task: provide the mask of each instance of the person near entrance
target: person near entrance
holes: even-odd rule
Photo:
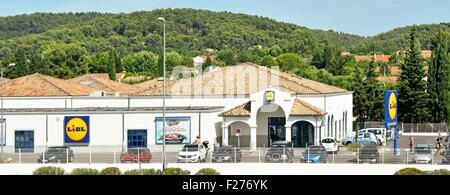
[[[194,144],[201,144],[201,141],[199,136],[197,136],[193,143]]]

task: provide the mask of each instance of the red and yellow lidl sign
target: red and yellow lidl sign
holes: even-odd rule
[[[89,116],[66,116],[64,120],[65,136],[65,143],[70,143],[89,142],[89,130],[90,132],[89,123]]]

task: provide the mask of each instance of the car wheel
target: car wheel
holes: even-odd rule
[[[353,143],[349,141],[348,143],[347,141],[345,145],[347,146]]]

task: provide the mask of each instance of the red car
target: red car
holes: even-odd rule
[[[151,161],[152,155],[149,149],[147,148],[128,148],[128,151],[124,153],[123,151],[120,157],[122,163],[131,162],[138,162],[138,158],[140,162],[144,162],[148,163]]]

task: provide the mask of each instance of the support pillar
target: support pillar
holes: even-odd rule
[[[286,141],[290,142],[292,137],[291,128],[291,126],[285,126],[285,135]]]
[[[228,127],[223,124],[222,129],[222,136],[223,134],[222,139],[222,145],[224,146],[228,146],[228,138],[229,136]]]
[[[250,138],[251,136],[250,143],[250,150],[252,151],[256,151],[257,147],[257,127],[255,126],[251,126],[250,129]]]

